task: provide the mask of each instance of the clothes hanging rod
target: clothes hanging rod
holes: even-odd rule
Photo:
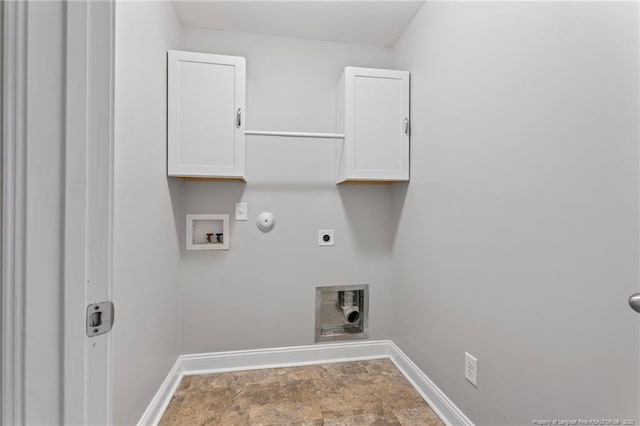
[[[333,139],[344,139],[346,135],[337,133],[323,133],[301,132],[292,132],[272,131],[250,130],[246,130],[245,135],[275,136],[288,137],[314,138]]]

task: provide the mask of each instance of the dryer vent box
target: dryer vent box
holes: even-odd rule
[[[363,285],[316,287],[316,315],[315,342],[322,342],[340,340],[368,339],[368,284]]]

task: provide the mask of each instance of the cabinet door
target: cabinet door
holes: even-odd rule
[[[346,161],[343,180],[367,181],[400,181],[409,179],[409,73],[405,71],[387,70],[347,67],[345,71],[345,151]]]
[[[245,97],[245,59],[240,57],[227,56],[177,51],[168,51],[168,176],[227,178],[244,178],[244,119]]]

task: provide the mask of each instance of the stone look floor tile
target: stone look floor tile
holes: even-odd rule
[[[182,425],[266,426],[287,425],[304,426],[331,425],[443,426],[442,422],[403,376],[388,359],[337,363],[299,367],[257,370],[204,375],[187,376],[183,378],[160,422],[161,426]]]

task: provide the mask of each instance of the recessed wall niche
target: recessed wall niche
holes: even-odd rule
[[[315,342],[321,342],[339,340],[368,339],[368,310],[369,284],[353,285],[316,287],[316,317]]]
[[[186,214],[186,250],[228,250],[230,237],[229,232],[229,214]]]

